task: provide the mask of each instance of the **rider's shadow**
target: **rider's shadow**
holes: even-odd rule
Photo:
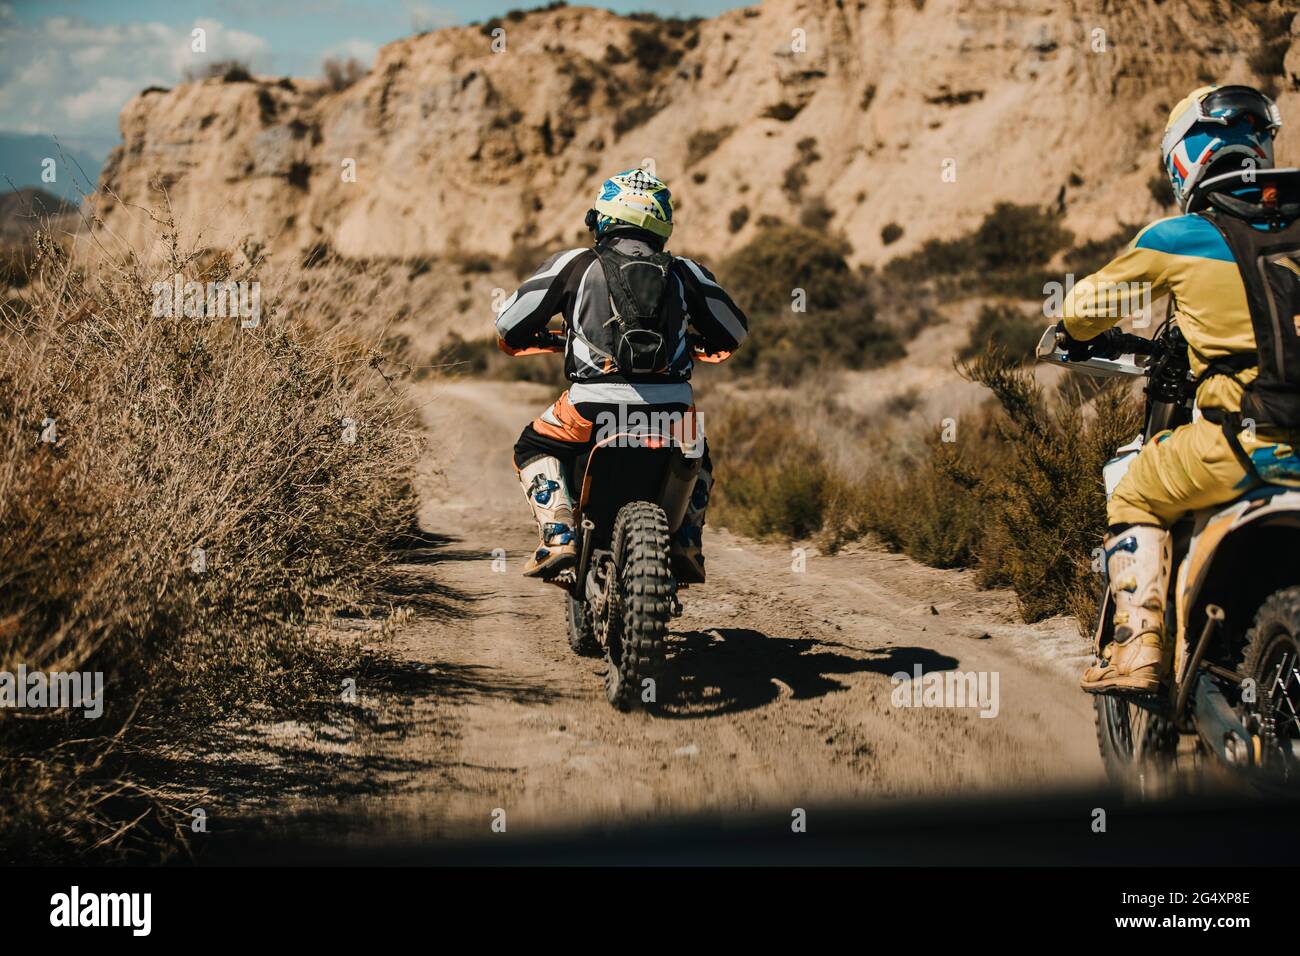
[[[747,628],[719,628],[708,631],[692,631],[673,635],[667,646],[668,653],[659,695],[661,716],[684,719],[716,716],[761,707],[786,694],[793,699],[811,699],[848,687],[835,676],[866,672],[892,675],[901,671],[910,674],[918,663],[923,673],[956,668],[959,660],[928,648],[893,646],[867,651],[809,638],[777,638]]]

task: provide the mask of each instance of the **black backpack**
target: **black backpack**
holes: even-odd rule
[[[674,257],[662,251],[643,256],[631,256],[609,247],[597,247],[596,252],[602,267],[609,293],[614,328],[612,357],[620,373],[642,375],[665,370],[675,352],[681,330],[670,328],[667,320],[670,302],[668,288]]]
[[[1240,413],[1218,416],[1238,458],[1247,461],[1236,434],[1244,420],[1251,420],[1256,428],[1300,432],[1300,170],[1255,171],[1253,185],[1261,189],[1261,202],[1248,202],[1222,188],[1244,185],[1239,173],[1214,178],[1228,182],[1203,194],[1205,208],[1196,210],[1219,230],[1232,253],[1244,285],[1256,344],[1255,353],[1243,353],[1209,361],[1201,379],[1217,374],[1234,375],[1245,368],[1258,367],[1257,377],[1244,386]]]

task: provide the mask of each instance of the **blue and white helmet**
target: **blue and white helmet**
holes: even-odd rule
[[[1242,165],[1266,170],[1273,167],[1273,140],[1282,122],[1277,105],[1268,97],[1250,86],[1202,86],[1191,93],[1171,110],[1162,142],[1162,159],[1180,209],[1186,212],[1194,190],[1203,179],[1210,165],[1226,156],[1240,155]]]

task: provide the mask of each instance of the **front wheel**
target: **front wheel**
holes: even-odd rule
[[[1154,709],[1158,704],[1152,699],[1139,702],[1133,698],[1117,695],[1095,695],[1093,699],[1096,733],[1099,749],[1108,778],[1127,791],[1145,796],[1159,796],[1174,783],[1178,737],[1177,729],[1163,714]],[[1098,602],[1098,616],[1093,632],[1102,626],[1101,615],[1106,614],[1111,605],[1104,594]],[[1175,624],[1170,613],[1166,621],[1167,633],[1172,633]]]
[[[1176,730],[1165,717],[1137,703],[1132,699],[1117,695],[1095,695],[1094,699],[1095,721],[1099,748],[1108,777],[1111,781],[1127,790],[1146,796],[1159,796],[1171,783],[1178,738]]]
[[[623,506],[616,518],[613,531],[614,571],[611,582],[610,628],[606,648],[606,691],[608,700],[619,710],[628,711],[643,703],[654,703],[657,692],[655,683],[664,658],[665,644],[676,588],[669,561],[669,531],[665,514],[659,506],[650,502],[636,501]]]

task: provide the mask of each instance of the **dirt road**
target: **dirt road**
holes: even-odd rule
[[[628,822],[672,812],[794,806],[848,798],[1048,786],[1101,780],[1089,706],[1072,681],[1083,643],[1064,620],[1032,628],[1017,622],[1009,595],[977,590],[968,575],[925,568],[900,555],[864,548],[830,557],[812,553],[798,572],[789,547],[756,543],[711,527],[706,539],[711,583],[684,591],[685,614],[675,622],[658,715],[616,713],[604,700],[601,661],[575,657],[566,645],[562,593],[519,575],[533,537],[528,512],[509,465],[509,450],[521,426],[550,398],[538,386],[464,381],[431,385],[420,395],[434,438],[430,459],[440,470],[425,490],[422,525],[449,540],[437,550],[436,574],[467,616],[422,617],[399,636],[397,652],[442,679],[448,691],[410,701],[407,731],[381,745],[391,793],[360,798],[364,817],[408,820],[424,833],[486,834],[494,811],[505,810],[510,833],[566,823]],[[997,716],[981,717],[979,708],[905,707],[891,705],[891,675],[918,665],[926,672],[956,670],[998,674]]]
[[[508,458],[519,429],[554,395],[536,385],[463,381],[426,385],[416,395],[433,437],[424,476],[422,522],[433,542],[411,566],[403,601],[415,604],[418,614],[395,638],[398,673],[363,675],[358,720],[314,725],[290,722],[243,731],[213,745],[242,817],[259,820],[294,818],[287,826],[332,837],[484,837],[504,810],[508,832],[528,834],[558,826],[627,823],[679,814],[792,808],[844,800],[1066,786],[1102,781],[1089,705],[1074,683],[1086,648],[1070,621],[1020,624],[1010,594],[978,590],[968,574],[942,571],[866,546],[831,556],[809,552],[800,572],[789,546],[759,543],[711,527],[705,534],[711,582],[682,592],[685,614],[674,622],[659,714],[618,714],[603,698],[603,661],[576,657],[567,646],[562,592],[519,575],[536,534]],[[996,716],[983,717],[979,708],[897,706],[891,674],[973,671],[997,677]]]

